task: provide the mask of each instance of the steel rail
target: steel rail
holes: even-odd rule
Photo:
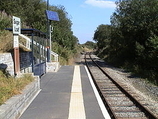
[[[120,84],[119,84],[109,75],[99,66],[100,65],[96,63],[92,58],[90,53],[89,52],[89,56],[92,61],[102,72],[104,74],[120,89],[127,97],[129,97],[132,102],[134,102],[135,105],[145,114],[147,118],[152,119],[158,119],[153,113],[146,108],[139,102],[130,94],[123,88],[122,88]],[[107,102],[102,93],[101,89],[98,88],[100,87],[96,84],[98,83],[96,82],[92,73],[90,70],[90,67],[89,69],[88,64],[86,58],[86,54],[85,57],[85,61],[89,71],[96,86],[98,90],[100,95],[101,95],[101,99],[102,98],[104,103],[108,109],[107,109],[112,119],[117,119],[117,118],[110,106]]]
[[[115,113],[113,113],[113,111],[109,104],[108,104],[106,99],[104,98],[103,94],[98,85],[91,71],[90,70],[89,66],[88,65],[86,55],[88,54],[85,54],[85,63],[87,67],[88,71],[89,71],[93,81],[96,87],[103,102],[109,114],[112,119],[117,119]]]

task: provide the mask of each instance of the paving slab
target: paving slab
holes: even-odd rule
[[[62,68],[56,73],[48,73],[41,78],[41,88],[42,90],[36,98],[24,113],[21,117],[20,119],[66,119],[68,118],[69,110],[68,111],[69,107],[70,95],[72,81],[73,73],[74,66],[62,66]]]
[[[21,119],[68,119],[69,115],[69,108],[70,104],[71,92],[73,78],[74,70],[74,66],[62,66],[59,70],[58,72],[52,73],[48,73],[41,77],[41,89],[42,89],[38,96],[35,99],[24,113],[20,118]],[[94,93],[90,83],[89,80],[87,73],[85,69],[85,66],[80,66],[81,79],[83,99],[84,103],[85,113],[86,119],[104,119],[103,115],[101,111]]]

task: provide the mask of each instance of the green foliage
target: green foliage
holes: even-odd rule
[[[111,18],[111,28],[105,29],[104,30],[105,24],[104,26],[100,25],[97,29],[94,35],[94,40],[97,41],[98,51],[103,57],[106,55],[107,60],[120,66],[125,65],[129,67],[134,71],[138,73],[142,74],[150,78],[150,80],[155,80],[158,84],[158,80],[156,78],[158,70],[158,56],[157,58],[158,50],[158,18],[157,14],[158,8],[158,1],[156,0],[125,0],[120,3],[117,3],[117,7]]]
[[[58,53],[59,55],[59,61],[61,65],[65,65],[69,64],[69,59],[73,58],[75,55],[75,54],[79,53],[81,49],[80,46],[76,45],[74,49],[72,50],[70,50],[66,47],[61,46],[59,43],[55,42],[52,43],[53,48],[52,48],[54,52]]]
[[[97,45],[97,54],[100,54],[98,55],[103,57],[108,54],[107,53],[107,52],[109,48],[111,37],[111,33],[112,27],[109,25],[104,25],[102,24],[101,26],[100,24],[95,32],[93,40],[94,39],[96,41]],[[101,55],[104,54],[104,56]]]
[[[91,49],[96,49],[96,43],[95,43],[91,41],[87,41],[87,42],[83,44],[83,46],[88,48]]]
[[[0,11],[0,36],[3,32],[3,31],[6,27],[10,27],[11,25],[11,17],[7,15],[4,11]]]
[[[0,2],[0,11],[4,11],[8,14],[12,16],[16,16],[21,18],[22,20],[20,21],[27,23],[25,24],[29,26],[43,31],[44,29],[45,31],[46,27],[42,29],[43,26],[47,26],[42,24],[46,24],[45,13],[44,15],[46,3],[41,0],[7,0],[3,0],[1,1]],[[38,25],[40,21],[40,23],[42,23],[40,26]]]
[[[51,10],[58,12],[60,20],[59,22],[53,22],[53,33],[52,37],[53,41],[57,42],[61,46],[70,50],[74,50],[76,45],[77,45],[78,41],[78,39],[74,36],[72,30],[71,32],[71,28],[72,24],[71,21],[68,17],[68,13],[66,12],[64,7],[62,6],[58,6],[58,8],[56,7],[52,7]]]
[[[46,7],[46,1],[42,0],[1,0],[0,3],[0,11],[4,11],[1,13],[6,13],[5,17],[1,17],[0,20],[0,29],[3,29],[8,27],[12,27],[11,18],[11,17],[7,15],[8,14],[12,16],[16,16],[21,18],[22,24],[24,24],[26,25],[21,27],[26,28],[26,26],[40,30],[44,32],[47,32],[47,26],[48,26],[46,17],[45,13]],[[54,44],[55,41],[58,45],[56,46],[59,46],[60,50],[57,50],[57,53],[61,55],[62,58],[66,60],[72,56],[77,52],[76,48],[78,44],[78,39],[74,36],[72,31],[71,30],[72,23],[70,19],[68,18],[68,14],[66,11],[64,6],[49,6],[49,10],[51,10],[57,12],[59,16],[60,21],[59,22],[53,21],[51,23],[53,27],[52,40]],[[52,50],[54,50],[57,48],[52,47]],[[64,50],[63,51],[63,52],[60,51]]]
[[[60,21],[56,22],[54,22],[52,23],[53,29],[52,37],[53,45],[52,50],[59,54],[60,56],[60,63],[63,64],[68,64],[68,60],[72,57],[77,53],[78,41],[77,37],[74,36],[72,30],[71,32],[72,23],[70,19],[68,18],[68,14],[65,9],[64,6],[60,6],[56,7],[52,6],[50,9],[53,11],[56,11],[58,13]]]

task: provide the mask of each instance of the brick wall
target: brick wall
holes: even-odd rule
[[[25,87],[25,89],[20,93],[22,94],[16,95],[14,96],[9,99],[3,104],[0,107],[0,119],[18,119],[30,104],[36,96],[37,96],[41,89],[40,88],[40,81],[39,77],[35,77],[35,81],[34,81]]]

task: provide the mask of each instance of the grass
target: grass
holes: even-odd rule
[[[0,52],[7,52],[11,50],[12,48],[13,50],[13,36],[11,32],[3,30],[3,34],[0,34],[0,43],[1,41],[0,48]]]
[[[12,77],[10,77],[8,78],[1,70],[0,73],[0,105],[2,105],[5,101],[13,96],[21,93],[22,89],[24,89],[24,87],[34,80],[31,74],[26,74],[19,78],[16,78],[16,79]]]

